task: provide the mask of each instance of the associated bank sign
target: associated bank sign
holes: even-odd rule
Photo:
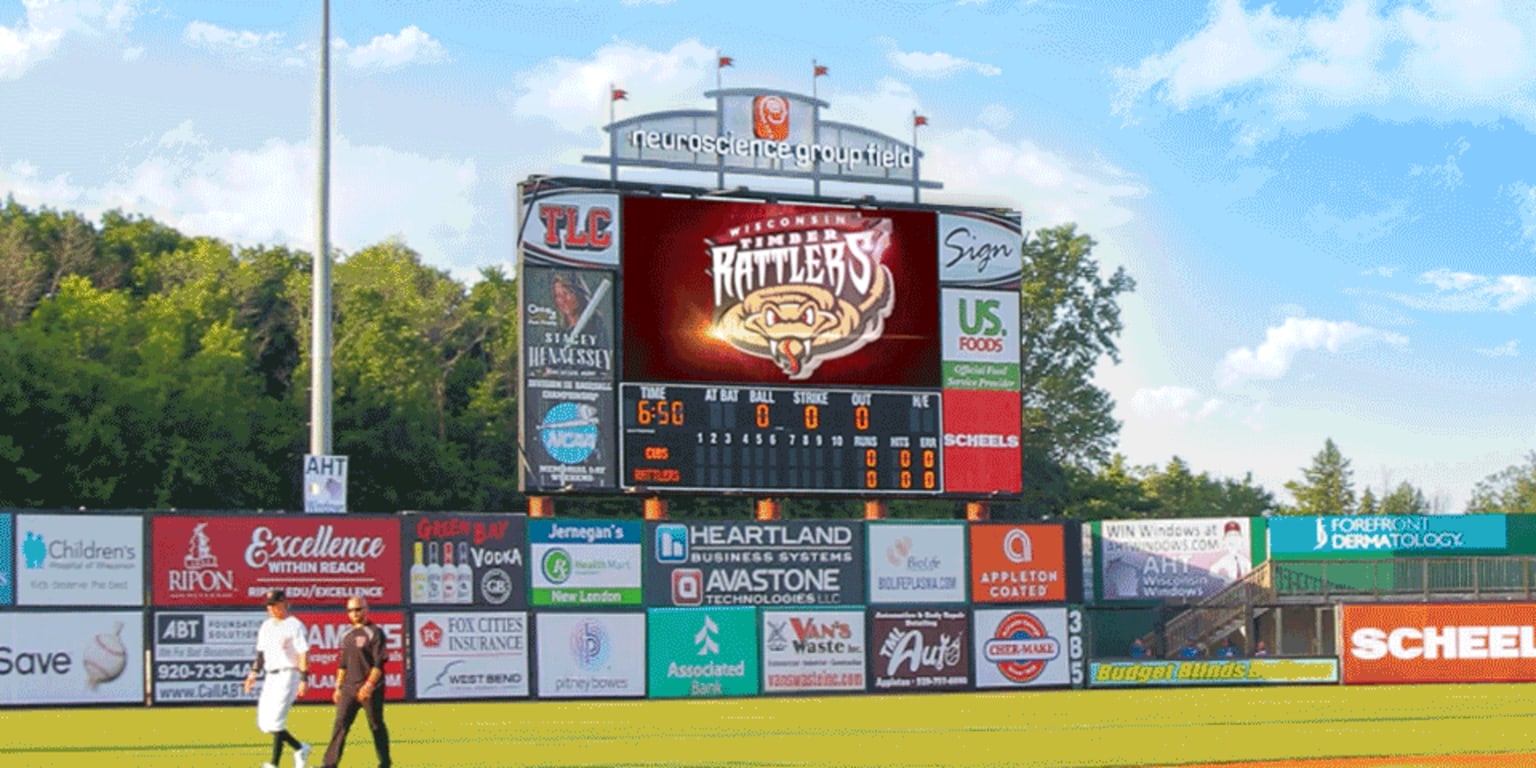
[[[1412,516],[1358,515],[1354,516],[1278,517],[1269,519],[1271,557],[1279,559],[1297,559],[1347,557],[1388,557],[1402,552],[1433,553],[1504,552],[1507,544],[1506,519],[1503,515]]]

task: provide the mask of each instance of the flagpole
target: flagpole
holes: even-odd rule
[[[818,97],[817,90],[817,83],[818,75],[816,74],[819,69],[819,66],[816,59],[813,57],[813,99]]]
[[[607,95],[609,103],[609,119],[608,130],[610,142],[610,182],[616,185],[617,177],[617,146],[614,127],[615,117],[616,87],[611,81]]]

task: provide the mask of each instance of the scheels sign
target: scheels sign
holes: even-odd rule
[[[1341,605],[1341,627],[1344,640],[1343,677],[1344,683],[1499,682],[1536,681],[1536,603],[1503,603],[1495,604]]]

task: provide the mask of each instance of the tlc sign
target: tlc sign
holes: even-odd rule
[[[577,205],[540,204],[537,214],[544,227],[544,245],[553,248],[587,250],[603,250],[613,246],[613,225],[615,217],[611,208],[590,205],[585,211]]]

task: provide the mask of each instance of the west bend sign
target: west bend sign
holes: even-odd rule
[[[809,179],[815,182],[818,195],[821,180],[911,186],[916,201],[920,188],[939,189],[943,184],[920,179],[919,166],[923,153],[912,144],[871,129],[823,119],[821,113],[831,105],[819,99],[785,91],[758,89],[723,89],[704,93],[715,101],[715,110],[679,110],[650,113],[615,121],[606,127],[610,148],[608,156],[588,155],[582,161],[608,165],[615,180],[618,166],[627,166],[715,172],[723,189],[725,173]]]

